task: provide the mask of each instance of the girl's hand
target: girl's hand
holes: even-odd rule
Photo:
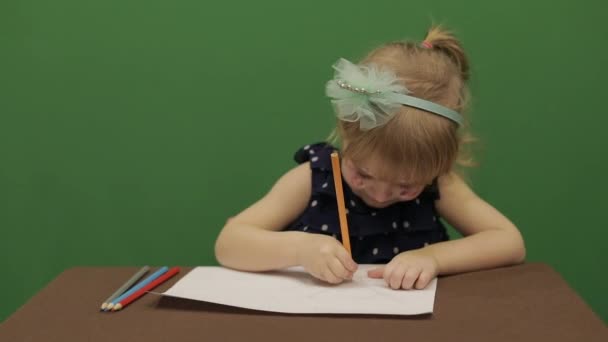
[[[373,269],[368,272],[368,277],[373,278],[384,278],[388,286],[394,289],[423,289],[438,275],[438,264],[435,258],[422,250],[414,250],[401,253],[394,257],[387,265]]]
[[[305,240],[297,246],[297,260],[298,264],[304,267],[306,271],[316,278],[332,284],[338,284],[348,279],[352,279],[353,274],[357,269],[357,265],[346,250],[339,241],[334,238],[325,235],[309,233]]]

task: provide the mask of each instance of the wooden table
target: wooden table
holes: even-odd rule
[[[608,342],[608,329],[604,323],[565,282],[559,274],[545,264],[527,264],[518,266],[439,278],[434,314],[420,316],[292,315],[261,312],[148,294],[121,311],[114,313],[102,313],[97,310],[101,302],[136,271],[138,267],[79,267],[66,270],[0,325],[0,342],[41,341],[47,342],[86,341],[148,341],[303,341],[307,342],[330,341],[440,341],[444,342],[463,341],[500,342],[545,341]],[[183,268],[181,273],[155,290],[161,292],[167,289],[192,268]]]

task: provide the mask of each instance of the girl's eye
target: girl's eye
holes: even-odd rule
[[[357,175],[362,178],[365,179],[371,179],[371,176],[368,175],[360,172],[361,171],[357,171]]]

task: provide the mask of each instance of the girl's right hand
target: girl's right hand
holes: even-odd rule
[[[351,279],[358,266],[353,260],[347,251],[338,240],[332,237],[321,234],[308,233],[306,239],[298,246],[297,255],[297,261],[308,273],[317,278],[332,284],[337,284],[341,283],[345,280]]]

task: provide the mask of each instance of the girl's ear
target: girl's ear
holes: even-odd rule
[[[354,168],[352,161],[348,159],[342,159],[343,165],[342,169],[343,175],[349,182],[351,186],[357,187],[361,187],[363,184],[363,180],[357,173],[353,168]]]

